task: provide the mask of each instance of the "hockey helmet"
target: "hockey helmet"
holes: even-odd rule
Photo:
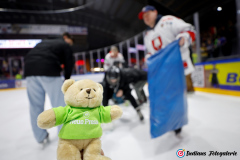
[[[106,78],[109,84],[114,86],[120,82],[121,75],[120,74],[120,69],[118,67],[114,66],[113,66],[109,68],[106,73]]]

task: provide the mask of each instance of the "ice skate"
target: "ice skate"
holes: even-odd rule
[[[137,109],[137,113],[140,119],[140,121],[143,121],[144,119],[144,117],[140,110],[141,109]]]

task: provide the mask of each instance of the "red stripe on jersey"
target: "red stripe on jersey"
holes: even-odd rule
[[[188,68],[188,65],[186,61],[184,61],[183,64],[184,68]]]
[[[163,23],[164,21],[173,20],[173,17],[166,17],[162,19]]]
[[[194,41],[196,40],[195,33],[191,31],[187,31],[187,34],[188,32],[191,38],[193,42]]]

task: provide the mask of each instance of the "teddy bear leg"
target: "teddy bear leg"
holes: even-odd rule
[[[80,152],[78,148],[73,145],[69,143],[61,143],[58,145],[57,154],[57,160],[81,160]]]
[[[105,156],[102,156],[101,153],[101,141],[98,137],[97,139],[93,139],[84,150],[84,160],[111,160],[111,159]]]

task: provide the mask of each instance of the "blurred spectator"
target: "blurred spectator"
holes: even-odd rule
[[[216,87],[215,88],[217,87],[218,89],[219,85],[219,82],[217,76],[218,72],[219,72],[214,63],[213,68],[211,71],[212,75],[211,82],[212,87]]]
[[[115,65],[121,68],[122,68],[122,66],[125,62],[123,55],[120,53],[119,52],[117,47],[116,46],[112,46],[110,51],[106,56],[104,62],[104,70],[107,71],[111,66]]]
[[[23,74],[22,69],[19,69],[19,72],[15,75],[15,79],[18,80],[22,79]]]
[[[2,70],[3,78],[8,78],[10,76],[9,71],[8,62],[4,60],[2,63]]]
[[[202,59],[206,59],[207,59],[209,55],[208,54],[207,47],[206,49],[206,45],[207,44],[203,43],[201,45],[200,51],[201,49],[201,53]],[[202,60],[204,61],[206,60]]]
[[[61,64],[65,65],[64,66],[65,79],[69,79],[73,68],[73,54],[70,45],[73,45],[73,38],[67,33],[63,33],[63,39],[50,39],[44,40],[38,44],[26,55],[25,60],[25,74],[27,82],[27,90],[30,106],[30,111],[31,123],[34,135],[38,143],[45,143],[48,139],[48,135],[47,131],[42,129],[38,128],[37,123],[37,118],[40,113],[44,111],[45,93],[47,93],[51,101],[52,107],[65,106],[64,97],[61,91],[61,88],[63,81],[60,75],[61,70]]]
[[[233,21],[229,20],[228,24],[224,26],[225,25],[223,25],[219,27],[213,26],[209,27],[209,30],[201,32],[201,50],[202,52],[204,47],[205,49],[205,45],[208,54],[208,58],[214,58],[222,56],[230,56],[232,53],[232,49],[234,41],[236,41],[236,28],[232,22]],[[207,59],[202,54],[202,61],[206,61]]]
[[[12,73],[14,77],[17,73],[18,75],[18,68],[17,67],[13,67],[12,69]]]
[[[7,61],[4,60],[2,66],[5,71],[8,70],[8,65]]]

